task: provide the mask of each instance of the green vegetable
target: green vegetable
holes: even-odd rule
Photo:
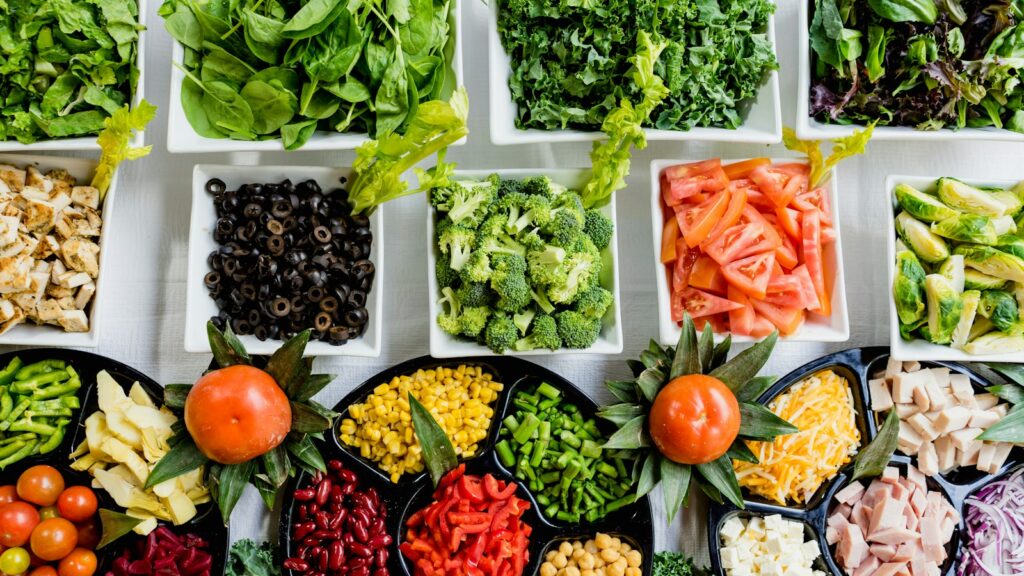
[[[871,9],[881,17],[894,22],[923,22],[929,24],[934,24],[938,16],[938,11],[935,0],[868,0]]]
[[[102,537],[97,546],[97,550],[101,549],[127,534],[136,526],[142,522],[142,519],[129,516],[123,513],[101,508],[98,512],[102,528]]]
[[[930,263],[937,263],[947,258],[950,254],[949,248],[944,240],[930,230],[928,226],[917,220],[905,212],[901,212],[896,218],[896,230],[900,237],[921,260]]]
[[[76,395],[82,384],[78,373],[63,360],[49,359],[25,365],[15,356],[0,373],[0,388],[0,453],[0,470],[29,456],[47,454],[56,449],[64,439],[68,424],[72,421],[73,410],[80,408],[80,401]]]
[[[962,294],[964,290],[966,281],[965,279],[966,273],[963,255],[952,255],[941,263],[935,271],[947,278],[953,288],[958,294]]]
[[[985,274],[972,268],[966,268],[964,272],[965,288],[969,290],[977,290],[1000,289],[1005,288],[1007,284],[1006,280]]]
[[[101,198],[106,194],[113,180],[118,165],[125,160],[134,160],[148,155],[152,148],[152,145],[137,148],[128,146],[134,131],[142,131],[155,116],[157,108],[142,98],[134,109],[129,110],[128,104],[113,111],[112,115],[103,121],[103,129],[97,139],[102,152],[91,185],[99,190]]]
[[[963,255],[965,259],[965,265],[987,275],[1016,282],[1024,282],[1024,259],[991,247],[971,244],[957,246],[954,253]]]
[[[962,296],[963,308],[960,319],[953,333],[951,344],[952,348],[963,349],[970,339],[971,330],[974,324],[981,301],[981,293],[976,290],[966,290]]]
[[[681,553],[665,551],[660,551],[654,554],[652,572],[652,576],[711,576],[711,572],[706,568],[699,568],[694,564],[694,560]]]
[[[280,576],[281,572],[280,563],[277,558],[277,547],[274,543],[263,541],[258,543],[250,539],[243,539],[234,542],[231,546],[225,568],[225,576]]]
[[[1024,352],[1024,335],[1018,334],[1005,334],[1001,332],[990,332],[973,339],[963,349],[968,353],[974,355],[1001,354],[1008,354]]]
[[[903,210],[919,220],[926,222],[934,222],[956,217],[958,212],[942,203],[934,196],[920,191],[908,185],[900,183],[894,189],[894,194],[899,205]]]
[[[858,130],[849,136],[838,138],[832,140],[832,149],[828,157],[824,157],[820,149],[822,142],[817,140],[807,141],[802,141],[798,139],[795,132],[791,128],[785,127],[783,131],[783,142],[787,149],[805,154],[811,166],[810,180],[810,187],[816,187],[826,182],[831,176],[833,170],[838,163],[847,158],[864,153],[868,142],[873,134],[874,122],[862,130]]]
[[[936,235],[959,242],[970,242],[987,245],[992,245],[996,243],[998,235],[992,220],[988,217],[975,214],[960,214],[937,222],[932,223],[930,229]]]
[[[913,252],[906,250],[897,254],[896,271],[893,287],[893,293],[900,322],[904,324],[912,324],[924,317],[925,310],[924,297],[924,281],[926,273]]]
[[[955,209],[965,212],[993,217],[1003,216],[1008,211],[1005,204],[988,192],[974,187],[954,178],[940,178],[937,184],[937,195],[947,205]]]
[[[313,0],[304,3],[269,0],[242,0],[228,3],[165,0],[159,10],[168,32],[184,47],[182,105],[189,123],[203,137],[253,140],[279,137],[286,150],[300,149],[316,131],[366,133],[378,140],[394,133],[409,133],[420,106],[430,101],[450,98],[454,88],[453,59],[454,41],[449,24],[456,6],[449,0],[407,0],[398,3],[348,2],[337,0]]]
[[[925,289],[929,338],[934,343],[947,344],[951,342],[953,333],[959,322],[963,307],[963,302],[946,277],[938,274],[927,275],[924,283]]]
[[[1018,326],[1019,316],[1017,302],[1011,294],[1002,290],[987,290],[982,293],[978,312],[984,317],[989,319],[998,330],[1005,332],[1011,332]]]
[[[45,140],[94,135],[103,129],[105,120],[118,109],[130,103],[135,93],[138,76],[137,61],[139,23],[138,6],[136,0],[12,0],[0,5],[0,50],[3,54],[0,72],[0,141],[16,140],[24,144]]]

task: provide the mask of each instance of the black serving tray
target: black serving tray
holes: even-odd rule
[[[516,495],[531,503],[522,518],[532,529],[529,547],[529,560],[524,571],[527,576],[537,574],[544,555],[552,545],[567,539],[589,539],[601,531],[620,538],[643,553],[643,576],[651,576],[654,551],[654,531],[651,506],[646,496],[596,522],[565,523],[544,518],[540,507],[526,485],[501,465],[494,448],[502,420],[512,408],[511,398],[519,387],[546,381],[560,390],[567,400],[577,405],[586,418],[594,417],[598,407],[588,396],[567,380],[545,368],[515,357],[472,357],[441,360],[426,356],[401,363],[372,377],[354,389],[333,408],[345,416],[350,405],[363,401],[377,385],[388,382],[394,377],[440,366],[472,365],[481,367],[504,385],[494,405],[495,412],[488,435],[477,455],[465,461],[467,474],[489,474],[518,485]],[[411,567],[397,548],[404,539],[406,518],[432,501],[433,486],[427,473],[403,475],[396,484],[372,462],[361,457],[338,440],[336,428],[317,444],[325,460],[339,459],[358,476],[361,485],[376,487],[387,508],[386,526],[394,541],[389,547],[388,572],[394,576],[412,576]],[[292,518],[299,504],[288,496],[280,517],[279,540],[284,558],[292,556]],[[307,485],[310,479],[308,474],[301,472],[286,484],[287,496],[298,487]]]
[[[71,349],[51,348],[35,348],[13,351],[0,354],[0,370],[15,357],[20,357],[25,365],[46,359],[58,359],[66,361],[79,375],[83,386],[76,392],[81,402],[81,409],[73,412],[72,423],[59,447],[50,453],[26,458],[0,472],[0,484],[13,484],[25,469],[38,464],[48,464],[59,470],[69,485],[91,485],[90,474],[70,469],[70,454],[78,444],[85,440],[84,424],[87,417],[99,409],[96,391],[96,374],[106,370],[127,393],[134,382],[138,382],[158,406],[162,405],[163,388],[148,376],[118,361],[96,354]],[[161,521],[160,525],[165,526],[177,534],[194,533],[206,540],[212,560],[211,575],[218,576],[223,574],[230,542],[228,528],[221,520],[216,506],[212,502],[197,506],[197,515],[187,523],[177,526]],[[114,543],[96,552],[98,563],[97,574],[105,574],[113,561],[131,543],[145,538],[130,532]],[[95,489],[100,508],[123,511],[103,489]]]
[[[782,506],[767,502],[743,490],[745,509],[741,510],[729,503],[710,505],[708,521],[708,533],[711,564],[715,574],[722,576],[726,574],[721,564],[721,527],[726,520],[737,515],[745,517],[779,514],[785,518],[802,522],[808,538],[818,541],[822,554],[815,562],[814,568],[836,576],[846,576],[846,572],[836,564],[833,547],[825,539],[826,521],[833,504],[833,496],[851,481],[852,463],[819,488],[818,492],[803,505]],[[862,448],[875,438],[881,425],[882,417],[870,409],[870,394],[868,383],[871,375],[884,370],[889,356],[889,347],[866,347],[849,349],[822,357],[796,369],[779,380],[760,397],[759,401],[766,404],[805,378],[823,370],[831,370],[849,382],[853,396]],[[971,468],[955,469],[944,475],[940,474],[928,479],[929,489],[942,492],[961,515],[961,521],[947,547],[948,558],[941,567],[943,576],[953,576],[956,572],[963,528],[964,503],[973,492],[1024,463],[1024,451],[1017,447],[997,474],[987,474]],[[976,372],[961,364],[946,362],[921,362],[923,367],[947,367],[953,372],[967,375],[978,392],[992,384]],[[904,472],[908,464],[917,465],[916,458],[902,454],[898,450],[889,463]]]

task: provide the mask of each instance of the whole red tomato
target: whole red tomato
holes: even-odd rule
[[[733,392],[717,378],[701,375],[680,376],[668,383],[656,396],[648,418],[648,426],[653,442],[661,453],[670,460],[683,464],[702,464],[714,461],[726,453],[738,435],[740,424],[739,405]]]
[[[51,466],[45,465],[36,465],[27,469],[19,476],[16,487],[18,496],[23,500],[43,507],[52,506],[64,489],[65,485],[64,480],[60,472]]]
[[[291,427],[292,416],[289,400],[273,378],[266,372],[250,366],[237,365],[207,373],[195,383],[185,402],[185,421],[187,429],[202,453],[212,460],[224,464],[236,464],[245,462],[268,452],[283,442]]]
[[[39,514],[34,507],[27,503],[18,501],[0,506],[0,545],[7,547],[17,547],[22,546],[28,541],[33,530],[40,522]]]
[[[97,567],[97,556],[90,550],[80,548],[76,548],[69,554],[60,561],[58,571],[60,576],[93,576]]]
[[[66,489],[60,494],[57,504],[61,516],[73,522],[82,522],[92,517],[97,511],[98,503],[97,498],[93,490],[85,486],[73,486]]]
[[[15,485],[4,485],[0,487],[0,505],[6,504],[17,501],[19,499],[17,493]]]
[[[43,560],[52,562],[62,559],[73,551],[77,545],[77,528],[69,521],[63,518],[52,518],[40,522],[31,533],[30,543],[32,552]]]

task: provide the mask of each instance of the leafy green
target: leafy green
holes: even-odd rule
[[[659,551],[654,556],[652,571],[651,576],[711,576],[711,571],[705,568],[698,568],[694,563],[693,559],[677,552]]]
[[[874,12],[883,18],[895,22],[921,22],[933,25],[938,16],[938,10],[935,0],[868,0],[868,4]]]
[[[328,0],[291,1],[271,0],[247,0],[198,2],[194,0],[164,0],[159,12],[164,17],[166,30],[185,48],[181,105],[192,128],[203,137],[249,140],[280,138],[285,150],[300,149],[317,130],[342,133],[363,132],[376,139],[410,130],[418,108],[428,101],[448,98],[455,89],[451,65],[455,42],[448,23],[456,5],[450,0],[407,0],[400,2]]]
[[[231,546],[225,568],[225,576],[279,576],[281,572],[280,563],[276,557],[277,553],[277,546],[270,542],[264,541],[258,543],[250,539],[244,539],[234,542]]]
[[[135,131],[142,131],[156,114],[157,107],[142,99],[135,108],[130,110],[127,104],[113,112],[103,123],[104,127],[97,140],[101,150],[101,155],[91,184],[100,191],[101,198],[105,195],[111,184],[118,165],[125,160],[134,160],[148,155],[153,146],[135,147],[128,146]]]
[[[0,141],[16,140],[27,145],[42,140],[95,135],[103,129],[105,119],[132,100],[138,76],[137,62],[138,6],[136,0],[8,0],[0,4]]]
[[[458,459],[451,442],[447,435],[430,413],[415,397],[410,390],[408,397],[414,430],[421,447],[423,458],[435,486],[439,483],[443,476],[456,467],[458,463]]]
[[[657,0],[611,0],[603,2],[572,0],[553,2],[545,0],[495,0],[499,2],[498,30],[505,52],[512,57],[508,86],[517,108],[516,126],[526,129],[557,130],[569,128],[593,131],[603,126],[608,116],[624,101],[640,102],[643,88],[623,82],[633,67],[629,58],[635,54],[641,30],[667,44],[654,72],[664,80],[670,94],[642,122],[645,127],[673,130],[689,130],[695,127],[738,128],[743,122],[743,116],[777,62],[767,35],[767,22],[776,5],[769,0],[704,0],[692,2],[664,2]]]
[[[854,467],[851,482],[863,478],[869,478],[881,475],[885,468],[889,463],[897,447],[899,436],[900,421],[896,410],[890,410],[878,434],[854,459]]]

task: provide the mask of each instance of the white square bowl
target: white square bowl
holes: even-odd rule
[[[185,350],[191,353],[210,353],[206,330],[206,326],[209,319],[220,313],[202,280],[209,270],[207,256],[220,246],[212,236],[217,218],[212,196],[205,191],[205,183],[213,177],[224,181],[229,191],[247,183],[278,182],[287,178],[295,183],[314,178],[325,191],[338,187],[340,178],[347,178],[350,187],[352,171],[348,168],[313,167],[309,166],[268,166],[206,165],[200,164],[195,166],[193,173],[191,218],[189,235],[185,330],[184,340]],[[375,265],[374,285],[367,295],[366,308],[370,315],[366,331],[362,336],[343,345],[335,345],[311,339],[304,352],[308,356],[345,356],[376,357],[380,356],[383,319],[383,300],[381,293],[383,278],[383,219],[380,205],[369,219],[373,237],[370,259]],[[269,355],[283,344],[282,340],[269,339],[263,342],[251,335],[239,336],[249,353],[257,355]]]
[[[167,150],[172,153],[191,153],[257,151],[267,152],[284,151],[280,137],[271,139],[250,141],[244,140],[206,138],[195,132],[185,115],[181,100],[181,88],[185,76],[180,67],[184,57],[184,49],[180,43],[173,39],[172,53],[167,140]],[[317,130],[298,151],[350,150],[357,147],[370,137],[365,133],[343,133]],[[451,31],[449,41],[454,44],[449,72],[454,73],[456,86],[464,86],[461,33],[462,21],[460,2],[454,1],[450,4],[449,24]],[[454,145],[463,145],[467,139],[458,140]]]
[[[23,345],[37,347],[86,347],[93,348],[98,345],[101,322],[102,304],[106,297],[106,279],[109,274],[108,251],[113,220],[112,211],[117,185],[116,173],[101,205],[102,226],[99,241],[99,273],[95,281],[96,290],[87,312],[89,320],[89,332],[65,332],[59,327],[44,325],[37,325],[27,322],[17,326],[0,336],[0,345]],[[53,169],[66,169],[81,184],[89,184],[94,174],[98,161],[94,159],[70,158],[55,156],[12,154],[0,154],[0,164],[8,164],[23,168],[28,165],[33,165],[44,173]]]
[[[623,349],[622,323],[621,319],[617,241],[619,232],[617,228],[606,250],[602,251],[603,261],[601,276],[601,285],[613,294],[614,302],[603,318],[601,332],[597,340],[591,347],[584,349],[561,348],[555,351],[544,349],[522,351],[508,350],[503,355],[518,356],[579,354],[620,354]],[[429,335],[430,355],[436,358],[448,358],[468,356],[498,356],[487,347],[466,339],[459,339],[441,330],[435,321],[441,310],[439,303],[440,296],[435,273],[435,265],[438,254],[434,236],[436,210],[430,206],[427,212],[427,240]],[[590,169],[504,169],[500,170],[456,170],[454,179],[483,179],[496,172],[503,178],[522,179],[538,176],[547,176],[555,183],[578,190],[586,183],[590,174]],[[617,226],[615,204],[614,200],[599,210]]]
[[[922,339],[907,341],[902,338],[899,331],[899,322],[892,291],[895,272],[896,241],[895,220],[897,205],[893,192],[896,185],[905,184],[923,191],[933,189],[939,177],[896,175],[891,175],[886,177],[885,188],[889,209],[887,213],[887,255],[888,283],[886,287],[889,305],[890,341],[891,357],[901,360],[975,362],[1024,362],[1024,353],[1012,353],[985,355],[972,355],[962,350],[955,349],[947,345],[934,344]],[[1017,184],[1012,180],[998,180],[964,179],[965,182],[973,186],[988,186],[1005,188]]]
[[[809,97],[811,82],[811,51],[809,38],[810,12],[809,6],[814,0],[796,0],[800,3],[798,23],[798,41],[799,67],[797,88],[795,130],[799,138],[804,140],[829,139],[848,136],[857,130],[863,129],[865,125],[842,125],[822,123],[809,116]],[[964,128],[959,130],[945,129],[930,131],[924,131],[905,126],[876,126],[872,135],[872,140],[913,141],[957,141],[980,140],[1024,142],[1024,134],[992,127],[978,128]]]
[[[8,140],[0,141],[0,151],[19,153],[31,153],[45,151],[99,150],[96,136],[85,136],[83,137],[42,140],[31,144],[23,144],[15,140]],[[135,92],[130,101],[133,109],[144,96],[145,61],[146,45],[146,23],[148,11],[148,0],[137,0],[138,10],[138,22],[142,28],[138,33],[136,59],[136,66],[138,70],[138,78]],[[133,137],[130,144],[134,147],[141,147],[144,143],[144,135],[143,131],[137,131]]]
[[[513,100],[508,84],[511,71],[510,58],[502,46],[498,26],[498,15],[500,0],[491,0],[488,25],[488,50],[490,123],[491,143],[498,145],[575,142],[600,140],[606,137],[601,131],[520,129],[516,126],[517,106]],[[772,70],[751,107],[742,126],[736,129],[696,127],[688,131],[645,128],[644,132],[648,141],[713,141],[739,143],[773,144],[781,142],[782,134],[781,107],[778,70]],[[775,21],[773,13],[768,20],[767,35],[775,54]]]
[[[846,342],[850,336],[850,331],[844,274],[842,244],[837,189],[837,175],[834,169],[829,181],[830,201],[833,213],[833,227],[836,233],[836,241],[824,248],[823,255],[826,271],[833,271],[832,304],[832,315],[827,319],[817,314],[807,314],[805,321],[796,333],[782,339],[797,342]],[[651,161],[651,214],[653,245],[653,259],[655,264],[658,302],[659,336],[662,345],[674,345],[678,340],[682,329],[671,318],[671,298],[667,268],[660,260],[661,243],[664,224],[662,213],[660,185],[660,175],[663,170],[671,166],[700,161],[695,159],[673,160],[660,159]],[[750,336],[732,335],[732,342],[755,342],[759,340]],[[798,158],[773,158],[771,162],[801,162]],[[723,165],[740,161],[745,159],[722,159]],[[725,334],[715,334],[716,340],[721,340]]]

